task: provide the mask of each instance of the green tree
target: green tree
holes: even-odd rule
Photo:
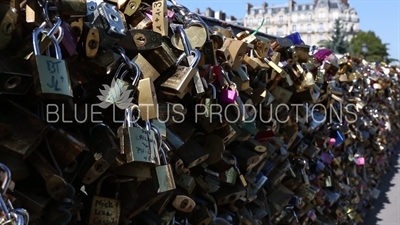
[[[356,36],[352,38],[350,43],[352,51],[352,53],[362,56],[362,46],[364,43],[367,45],[368,51],[366,55],[368,61],[376,61],[390,63],[398,60],[391,58],[389,58],[388,49],[389,44],[385,43],[382,43],[382,41],[373,31],[369,31],[365,32],[364,31],[360,31]]]
[[[346,33],[344,29],[343,30],[343,25],[340,19],[336,19],[332,30],[332,34],[329,40],[323,40],[318,44],[322,47],[324,47],[330,49],[336,53],[343,54],[347,53],[349,49],[349,44],[347,40],[346,39]]]

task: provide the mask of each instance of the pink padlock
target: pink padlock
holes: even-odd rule
[[[229,104],[233,104],[235,102],[237,95],[236,84],[232,83],[229,87],[222,90],[221,89],[220,102],[222,103]]]
[[[359,157],[355,159],[355,161],[356,165],[361,166],[365,164],[365,160],[364,157]]]
[[[324,61],[326,57],[327,57],[333,53],[332,50],[328,49],[321,49],[317,51],[314,55],[315,58],[320,62]]]
[[[329,147],[330,146],[332,146],[336,143],[336,139],[334,138],[330,138],[328,142]]]

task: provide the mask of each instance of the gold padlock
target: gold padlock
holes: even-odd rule
[[[117,186],[116,194],[115,198],[104,197],[100,197],[101,187],[104,181],[109,178],[116,178],[116,175],[107,174],[100,179],[97,185],[96,192],[95,196],[93,196],[89,219],[89,225],[119,225],[120,209],[120,202],[118,194],[118,188]]]

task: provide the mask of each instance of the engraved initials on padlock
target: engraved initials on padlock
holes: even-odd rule
[[[37,95],[44,98],[56,99],[63,98],[67,98],[72,97],[72,91],[70,82],[70,78],[68,72],[65,61],[63,59],[62,61],[61,50],[55,37],[53,36],[50,37],[52,42],[55,49],[56,58],[45,56],[40,54],[39,44],[39,40],[38,35],[44,33],[45,35],[47,31],[43,28],[37,28],[33,33],[32,38],[34,50],[34,56],[32,60],[32,65],[34,69],[34,83]]]

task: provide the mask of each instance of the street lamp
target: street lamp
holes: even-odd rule
[[[368,47],[366,43],[363,43],[362,45],[362,49],[361,49],[364,59],[365,60],[366,60],[366,56],[368,52]]]

